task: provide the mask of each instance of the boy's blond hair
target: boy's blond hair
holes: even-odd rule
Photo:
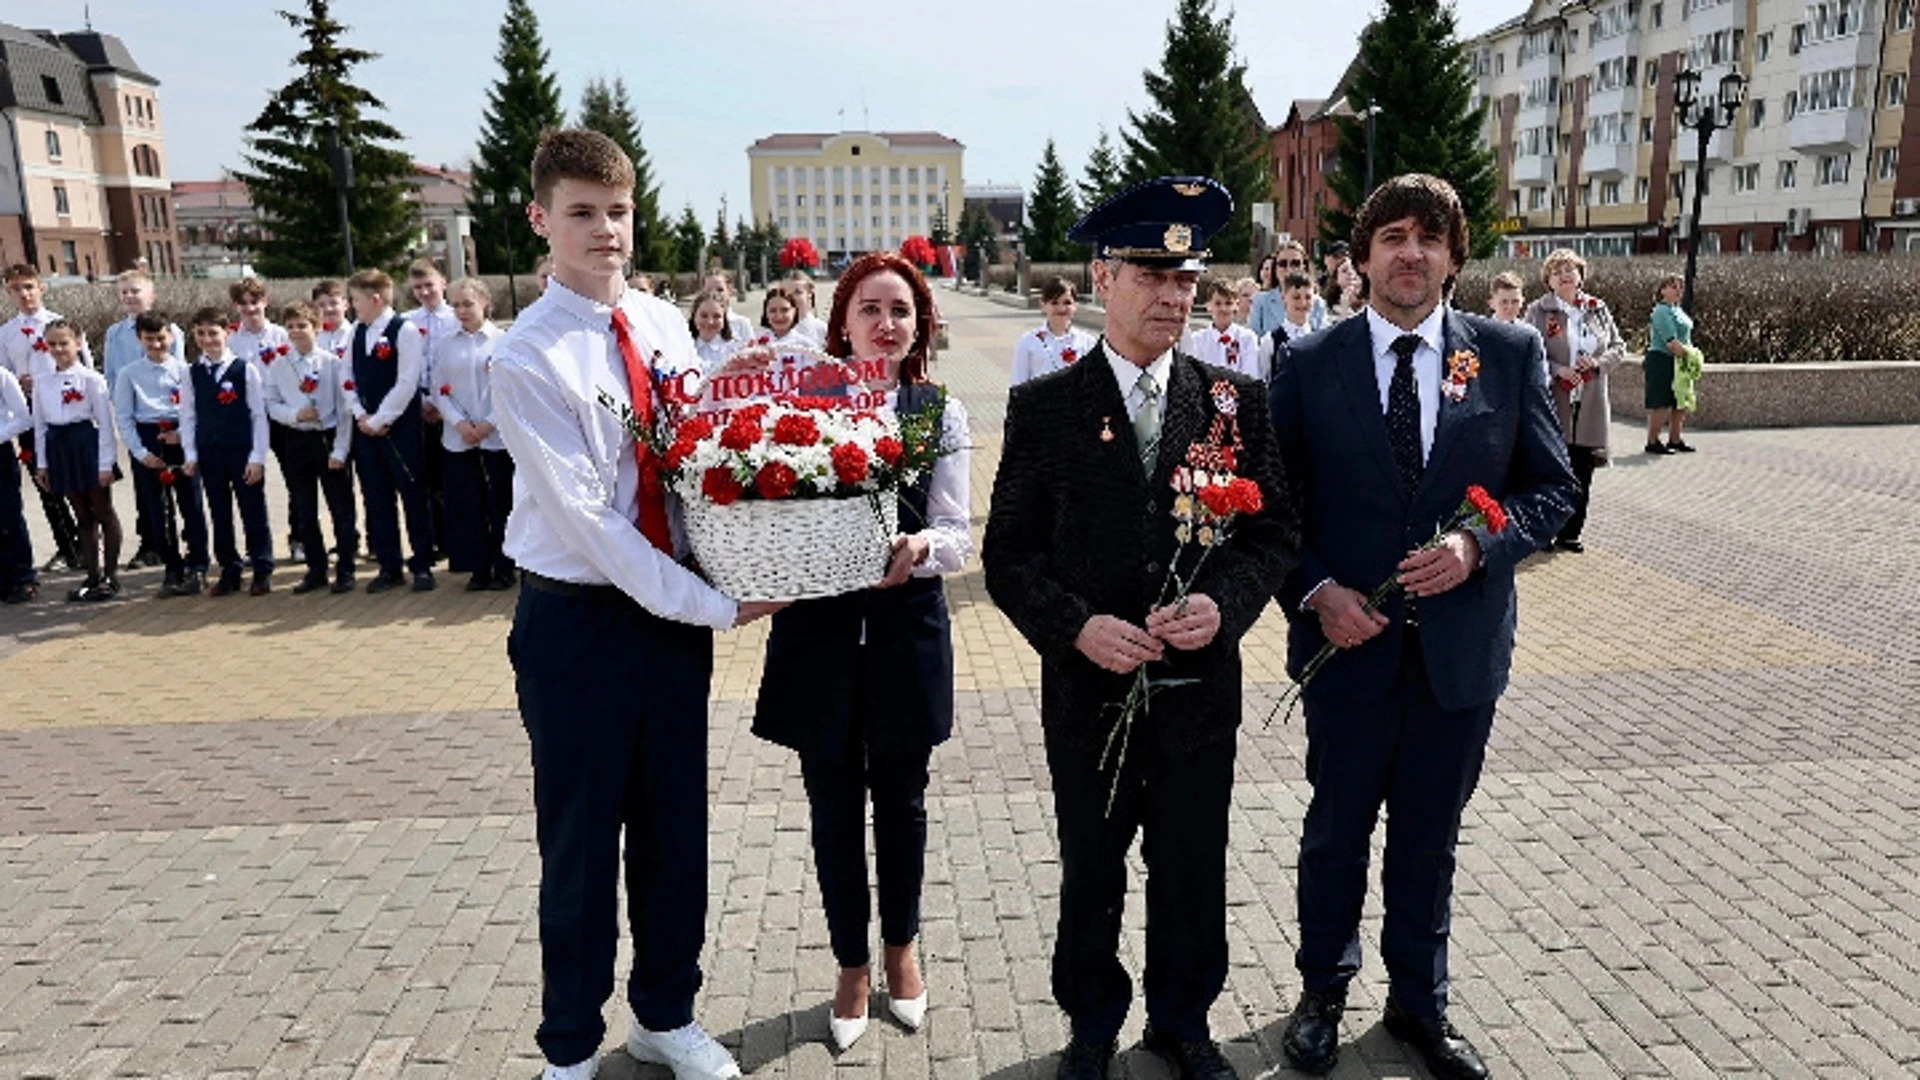
[[[599,185],[630,193],[636,183],[633,162],[614,140],[599,132],[580,128],[543,131],[532,164],[533,201],[550,210],[553,190],[560,181],[571,179]]]
[[[117,284],[125,284],[131,282],[145,283],[149,286],[153,284],[154,279],[147,270],[140,268],[133,268],[125,271],[116,276],[115,280]]]
[[[279,313],[279,321],[283,326],[297,319],[303,321],[316,328],[320,326],[321,320],[318,310],[312,303],[302,300],[295,300],[283,307]]]
[[[490,309],[492,305],[492,295],[489,287],[481,278],[468,276],[457,280],[448,285],[446,291],[449,296],[457,292],[464,292],[471,293],[479,299],[484,307]]]
[[[268,291],[263,283],[255,277],[245,276],[233,282],[228,289],[230,301],[237,303],[248,300],[264,300],[268,295]]]
[[[376,267],[355,272],[349,279],[347,285],[350,290],[374,293],[386,298],[391,298],[393,289],[393,279],[387,274]]]
[[[1509,290],[1520,291],[1524,293],[1524,282],[1517,273],[1510,271],[1503,271],[1493,278],[1490,285],[1490,292]]]

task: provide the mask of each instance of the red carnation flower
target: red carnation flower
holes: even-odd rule
[[[776,422],[773,433],[773,439],[776,444],[798,446],[811,446],[819,443],[820,435],[818,427],[812,418],[803,414],[788,414],[783,416]]]
[[[20,331],[23,335],[31,337],[35,332],[33,328],[29,326],[21,326]]]
[[[221,390],[217,395],[218,402],[222,405],[231,405],[238,401],[238,394],[231,390]]]
[[[384,360],[391,358],[393,354],[393,347],[385,341],[381,341],[376,345],[372,351],[372,355],[377,359]]]
[[[889,467],[897,467],[905,454],[903,445],[897,438],[890,436],[884,436],[875,441],[875,455]]]
[[[263,364],[271,364],[276,355],[274,349],[270,347],[263,347],[260,351],[260,359]]]
[[[866,452],[855,443],[842,443],[833,447],[829,454],[835,476],[840,484],[850,486],[858,484],[867,479],[869,462]]]
[[[355,387],[353,380],[350,379],[343,381],[342,386],[344,390],[350,392],[354,391]]]
[[[43,352],[49,351],[49,348],[44,339],[36,339],[33,343],[32,348],[34,351]]]
[[[1233,497],[1236,512],[1244,514],[1252,514],[1260,512],[1263,507],[1263,495],[1257,483],[1247,478],[1236,478],[1227,486]]]
[[[758,421],[749,421],[745,415],[737,415],[721,433],[720,444],[725,449],[744,452],[759,443],[761,436],[761,429]]]
[[[230,334],[236,332],[240,329],[240,323],[236,321],[230,321],[227,325],[227,329]]]
[[[420,335],[424,337],[428,335],[428,331],[427,327],[423,325],[418,325],[417,329]]]
[[[1229,517],[1237,510],[1230,487],[1225,485],[1211,485],[1197,490],[1196,496],[1210,514],[1217,518]]]
[[[24,465],[31,465],[33,461],[33,451],[23,448],[18,451],[17,457],[20,463]]]
[[[439,388],[439,394],[444,397],[451,396],[451,385],[448,383],[442,383]]]
[[[1466,489],[1466,501],[1486,519],[1488,529],[1490,533],[1497,534],[1503,531],[1507,524],[1507,517],[1502,506],[1482,486],[1472,485]]]
[[[333,332],[338,328],[338,324],[333,321],[324,321],[322,325],[323,332]]]
[[[702,493],[716,505],[728,505],[739,499],[745,490],[728,468],[721,466],[714,466],[707,469],[702,477]]]
[[[158,473],[157,478],[160,483],[164,485],[172,485],[175,481],[175,474],[173,470],[169,468],[164,468]]]
[[[275,350],[276,354],[282,356],[287,355],[290,350],[290,345],[282,342]]]
[[[1077,351],[1071,347],[1067,347],[1062,350],[1060,357],[1063,363],[1070,365],[1074,363],[1078,357]]]
[[[1228,333],[1222,333],[1219,338],[1219,342],[1223,347],[1232,344],[1232,336]]]
[[[664,463],[667,469],[677,471],[697,447],[697,440],[682,432],[672,443],[665,454]]]
[[[177,387],[169,391],[169,402],[176,405],[180,402],[180,393]]]
[[[712,434],[716,427],[712,414],[698,414],[681,423],[677,429],[676,436],[698,441],[707,438]]]
[[[799,478],[793,469],[781,462],[769,461],[758,470],[754,478],[755,488],[763,498],[772,500],[784,498],[791,494]]]
[[[319,385],[318,379],[310,375],[302,378],[300,385],[301,392],[307,394],[313,394],[317,389]]]
[[[746,407],[734,413],[734,420],[743,420],[757,427],[762,424],[771,407],[767,403],[761,402]]]

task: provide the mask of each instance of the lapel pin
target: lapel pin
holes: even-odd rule
[[[1111,429],[1109,416],[1102,416],[1102,428],[1099,437],[1102,442],[1109,442],[1113,441],[1115,437]]]

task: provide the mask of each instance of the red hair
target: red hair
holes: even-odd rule
[[[856,259],[841,275],[834,290],[824,349],[829,355],[847,359],[851,351],[845,329],[849,305],[859,284],[869,276],[890,271],[896,274],[907,284],[915,305],[914,338],[898,369],[898,383],[920,382],[926,379],[935,333],[934,301],[930,288],[916,267],[895,252],[873,252]]]

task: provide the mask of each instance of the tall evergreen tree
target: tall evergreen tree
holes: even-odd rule
[[[715,226],[711,236],[710,248],[730,264],[732,256],[733,241],[726,220],[727,205],[724,194],[720,200]]]
[[[267,237],[256,243],[255,260],[260,273],[278,278],[340,273],[345,261],[336,190],[328,153],[335,135],[352,156],[353,177],[347,200],[355,260],[362,266],[395,267],[408,255],[418,234],[418,223],[406,198],[413,170],[409,156],[390,145],[403,138],[398,130],[369,114],[385,109],[380,99],[352,82],[352,69],[378,55],[339,43],[346,27],[331,16],[329,0],[306,0],[306,12],[278,12],[306,41],[294,60],[295,78],[274,94],[248,129],[248,150],[243,157],[250,171],[238,174],[260,214]]]
[[[591,78],[583,89],[577,121],[579,126],[602,132],[617,143],[633,162],[635,172],[634,257],[637,266],[663,270],[672,264],[673,244],[670,224],[662,217],[659,204],[659,189],[641,138],[642,126],[636,117],[623,78],[617,77],[610,83],[600,78]]]
[[[679,272],[693,272],[701,269],[700,258],[706,242],[705,234],[690,202],[683,207],[683,212],[674,229],[675,257],[674,269]]]
[[[969,279],[977,278],[983,260],[990,265],[998,260],[998,224],[980,203],[965,205],[959,226],[959,241],[965,248],[962,275]]]
[[[1071,184],[1058,158],[1054,141],[1048,138],[1026,207],[1028,221],[1022,230],[1028,257],[1035,262],[1077,261],[1081,257],[1080,246],[1069,242],[1065,234],[1078,216]]]
[[[1101,124],[1095,144],[1091,150],[1081,180],[1077,183],[1081,207],[1089,209],[1119,190],[1123,184],[1125,175],[1123,165],[1113,145],[1106,127]]]
[[[955,243],[948,217],[948,211],[944,200],[940,200],[935,206],[930,218],[929,229],[929,242],[937,247],[944,247]]]
[[[541,252],[526,223],[525,203],[532,199],[531,164],[542,131],[562,126],[564,118],[557,80],[549,69],[549,58],[528,0],[509,0],[500,29],[496,58],[502,74],[488,90],[469,203],[478,263],[485,272],[498,272],[507,266],[507,229],[514,229],[514,271],[530,271]],[[489,193],[497,200],[493,206],[484,201]]]
[[[1338,169],[1328,179],[1339,204],[1322,210],[1320,235],[1328,240],[1349,238],[1353,212],[1366,197],[1367,125],[1363,113],[1370,103],[1380,109],[1374,118],[1373,182],[1411,171],[1433,174],[1451,183],[1463,201],[1476,258],[1490,254],[1498,240],[1491,228],[1498,216],[1498,179],[1495,158],[1482,139],[1486,105],[1472,106],[1474,80],[1465,48],[1457,41],[1454,7],[1439,0],[1391,0],[1382,16],[1362,32],[1358,58],[1344,96],[1355,115],[1336,117]]]
[[[1249,254],[1252,203],[1271,198],[1267,133],[1245,85],[1245,65],[1234,62],[1233,13],[1216,14],[1216,0],[1179,0],[1175,17],[1168,25],[1162,64],[1143,73],[1144,85],[1155,106],[1142,115],[1128,111],[1130,129],[1122,129],[1128,182],[1161,175],[1192,174],[1209,176],[1222,184],[1233,196],[1235,208],[1228,225],[1208,241],[1208,247],[1222,260],[1240,260]]]

